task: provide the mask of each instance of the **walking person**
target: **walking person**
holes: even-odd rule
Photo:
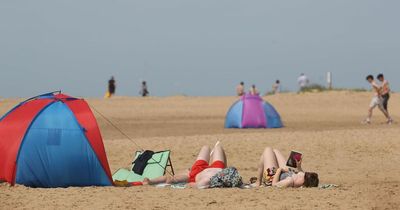
[[[236,88],[237,97],[238,96],[242,96],[246,93],[245,92],[244,82],[243,81],[241,82],[240,83]]]
[[[277,81],[273,84],[272,88],[272,92],[273,94],[277,94],[280,93],[281,86],[280,85],[280,80],[275,80]]]
[[[112,76],[108,82],[108,90],[105,96],[107,98],[108,98],[112,97],[115,93],[116,88],[114,76]]]
[[[383,103],[383,107],[389,114],[388,107],[388,103],[390,96],[390,91],[391,91],[389,86],[389,82],[385,79],[383,74],[379,74],[378,73],[377,78],[381,83],[381,95],[383,100],[382,105]]]
[[[393,120],[383,106],[383,99],[381,94],[382,92],[382,87],[378,85],[375,81],[373,76],[372,75],[368,75],[366,78],[366,80],[370,83],[373,90],[374,95],[372,99],[368,110],[368,114],[367,118],[362,122],[369,125],[371,122],[371,121],[373,110],[376,107],[378,107],[385,116],[387,119],[387,124],[392,124]]]
[[[307,87],[310,81],[309,80],[307,76],[303,73],[301,73],[297,80],[299,87],[299,92],[303,91],[305,87],[306,88]]]
[[[140,94],[143,96],[141,97],[145,97],[149,95],[149,93],[146,81],[142,81],[142,84]]]

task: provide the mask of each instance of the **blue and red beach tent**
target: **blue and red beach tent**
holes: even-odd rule
[[[0,119],[0,179],[14,185],[15,183],[33,187],[58,187],[81,186],[112,186],[112,179],[100,131],[94,116],[85,100],[76,98],[56,92],[52,92],[28,99],[15,107]]]

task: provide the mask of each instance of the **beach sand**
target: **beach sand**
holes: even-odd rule
[[[376,109],[372,125],[361,125],[361,121],[365,116],[372,94],[367,92],[341,92],[294,94],[290,93],[265,97],[280,113],[286,127],[281,129],[223,129],[224,117],[229,107],[238,98],[234,97],[185,97],[145,98],[119,97],[108,99],[88,99],[89,103],[107,117],[132,138],[133,142],[127,139],[96,113],[102,133],[110,167],[112,172],[122,167],[128,167],[134,153],[138,148],[134,143],[145,149],[155,150],[172,149],[172,161],[176,171],[186,170],[193,163],[198,151],[202,145],[213,146],[219,139],[226,150],[229,165],[237,167],[245,181],[256,174],[258,158],[266,146],[274,147],[288,155],[291,150],[301,151],[304,155],[303,168],[309,171],[315,171],[319,173],[321,183],[330,183],[340,185],[334,189],[287,189],[267,188],[245,189],[209,189],[205,190],[160,188],[145,186],[125,188],[109,187],[99,187],[43,189],[36,189],[19,186],[10,187],[6,184],[0,184],[0,209],[135,209],[301,209],[400,209],[400,134],[399,123],[388,126],[382,114]],[[393,94],[390,101],[390,109],[395,120],[400,122],[400,98],[398,94]],[[20,100],[12,99],[4,99],[0,104],[0,114],[5,113]]]

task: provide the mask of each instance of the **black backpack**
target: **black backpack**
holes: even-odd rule
[[[136,159],[133,163],[134,165],[132,170],[137,174],[140,175],[142,175],[145,168],[146,168],[148,160],[150,160],[152,157],[154,153],[155,152],[148,150],[146,150],[136,158]]]

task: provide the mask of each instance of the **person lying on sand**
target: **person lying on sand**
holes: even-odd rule
[[[238,187],[242,185],[241,178],[238,173],[236,169],[232,167],[226,168],[227,161],[226,156],[224,150],[221,145],[217,144],[211,152],[210,148],[207,146],[203,146],[200,151],[196,160],[190,170],[181,173],[173,176],[163,176],[158,178],[152,179],[143,179],[143,185],[154,185],[164,183],[170,184],[175,183],[188,183],[188,186],[202,189],[212,187]]]
[[[296,161],[297,167],[296,169],[288,168],[286,165],[286,160],[279,150],[273,149],[271,147],[267,147],[261,156],[258,169],[257,180],[252,185],[255,187],[261,186],[263,184],[267,186],[286,187],[318,187],[319,181],[318,174],[311,172],[304,172],[301,166],[301,161]]]

